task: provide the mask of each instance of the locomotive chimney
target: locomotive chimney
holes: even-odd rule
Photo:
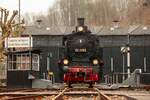
[[[84,26],[84,18],[77,18],[78,24],[78,26]]]

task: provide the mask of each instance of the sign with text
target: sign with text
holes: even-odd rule
[[[15,48],[28,47],[32,47],[32,42],[33,44],[32,39],[32,37],[8,37],[10,38],[5,38],[5,48]]]

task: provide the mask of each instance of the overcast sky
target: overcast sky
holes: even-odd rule
[[[55,0],[21,0],[19,1],[21,1],[21,13],[23,14],[29,12],[29,13],[33,12],[36,13],[40,12],[41,13],[42,12],[43,13],[47,12],[48,8],[53,5],[53,4]],[[12,11],[13,10],[18,10],[18,2],[19,0],[5,0],[0,0],[0,7],[2,7]]]

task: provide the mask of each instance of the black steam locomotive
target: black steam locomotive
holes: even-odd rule
[[[64,72],[64,82],[66,82],[69,86],[70,88],[71,84],[81,82],[90,84],[90,87],[92,87],[93,83],[99,81],[100,79],[100,71],[102,67],[101,66],[103,65],[101,52],[99,51],[102,51],[99,47],[98,45],[99,41],[96,35],[91,34],[91,32],[92,31],[88,30],[87,26],[84,25],[84,18],[78,18],[78,25],[75,30],[76,31],[72,31],[72,34],[66,35],[63,38],[63,46],[65,47],[64,58],[62,58],[62,66],[61,66]]]

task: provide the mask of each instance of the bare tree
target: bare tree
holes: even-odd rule
[[[76,20],[78,17],[82,17],[86,18],[86,22],[90,25],[95,26],[99,26],[101,25],[106,26],[110,26],[114,20],[118,20],[122,26],[126,26],[134,24],[142,24],[146,23],[148,24],[150,16],[149,12],[150,5],[150,1],[148,0],[57,0],[53,7],[49,8],[48,15],[49,16],[42,17],[47,23],[45,24],[52,26],[72,26],[76,25]],[[32,18],[35,19],[35,18],[36,17]]]
[[[76,23],[76,19],[79,17],[85,17],[88,23],[89,22],[91,24],[98,25],[103,24],[107,25],[105,24],[110,24],[114,18],[115,17],[116,9],[110,4],[109,0],[94,0],[96,1],[88,0],[59,0],[57,3],[60,5],[56,7],[60,7],[58,8],[54,8],[58,10],[59,9],[59,12],[57,12],[58,16],[59,14],[63,17],[60,18],[63,20],[64,25],[70,26],[74,26]],[[56,16],[56,11],[52,11],[52,9],[50,9],[49,14],[50,15],[52,15],[48,17],[50,18],[48,19],[53,19],[49,17],[54,17],[54,13]],[[57,17],[55,16],[55,18],[59,18]]]
[[[23,24],[24,21],[23,21],[19,24],[20,23],[15,23],[15,20],[14,20],[16,16],[18,13],[18,11],[13,11],[13,14],[9,16],[9,11],[7,9],[1,8],[0,9],[0,27],[2,31],[2,36],[0,38],[0,52],[1,54],[0,55],[4,55],[1,53],[3,53],[4,47],[4,41],[6,37],[13,36],[17,34],[18,35],[21,30],[19,29],[21,29],[20,24]],[[4,57],[2,56],[0,58],[1,59]]]

